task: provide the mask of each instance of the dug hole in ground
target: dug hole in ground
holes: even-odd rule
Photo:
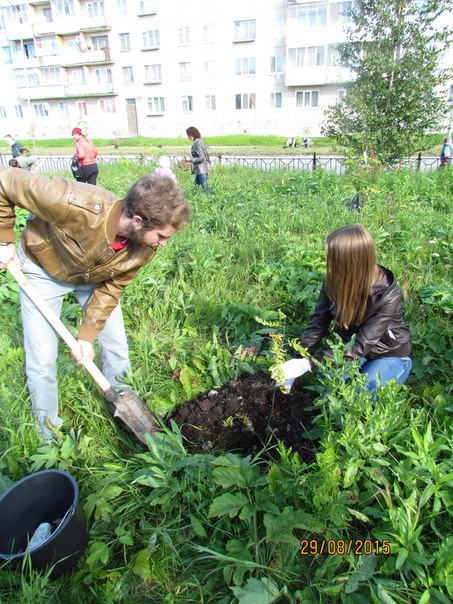
[[[245,455],[258,453],[266,445],[275,446],[280,439],[287,447],[298,453],[303,460],[310,462],[313,458],[313,442],[304,435],[313,428],[312,421],[317,412],[311,408],[314,396],[310,392],[293,389],[290,394],[285,394],[275,387],[275,382],[262,373],[241,375],[237,380],[228,382],[218,390],[214,390],[176,408],[167,421],[173,420],[179,427],[185,440],[185,444],[189,450],[208,452],[233,451]]]

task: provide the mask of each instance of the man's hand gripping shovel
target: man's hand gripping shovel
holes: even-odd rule
[[[93,361],[89,360],[84,363],[85,368],[104,393],[106,400],[113,404],[115,409],[114,416],[120,419],[135,435],[142,443],[146,444],[146,434],[151,435],[157,431],[158,427],[150,411],[143,401],[130,389],[118,394]],[[7,270],[40,311],[53,328],[60,336],[72,351],[77,351],[79,346],[77,341],[53,311],[41,297],[37,291],[31,284],[15,262],[11,260],[7,265]]]

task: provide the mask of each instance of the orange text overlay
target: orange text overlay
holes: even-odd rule
[[[341,540],[328,539],[320,540],[313,539],[309,540],[300,540],[300,548],[299,553],[303,556],[311,556],[324,554],[331,555],[346,555],[350,554],[361,555],[381,554],[385,555],[389,555],[391,551],[389,540],[373,540],[369,539]]]

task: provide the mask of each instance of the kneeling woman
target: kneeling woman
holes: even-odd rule
[[[301,345],[314,355],[328,331],[330,323],[334,320],[334,330],[346,344],[355,336],[354,344],[345,354],[345,360],[360,360],[360,372],[366,376],[366,391],[373,391],[394,378],[400,384],[405,382],[412,366],[410,337],[408,329],[403,323],[401,314],[402,300],[401,291],[391,271],[376,264],[374,241],[363,225],[349,225],[332,232],[327,238],[327,251],[326,274],[315,308],[308,325],[301,337]],[[297,377],[315,368],[310,359],[292,359],[281,366],[287,389],[291,387]],[[331,358],[331,351],[323,351],[322,356]]]

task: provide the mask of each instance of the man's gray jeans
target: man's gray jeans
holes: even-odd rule
[[[47,418],[53,425],[60,427],[63,420],[59,417],[58,390],[56,376],[56,364],[58,348],[58,336],[48,322],[25,293],[21,289],[20,294],[24,342],[27,382],[31,398],[33,412],[37,420],[40,433],[45,437],[51,435],[45,426]],[[118,387],[120,383],[117,378],[125,375],[130,368],[127,340],[120,303],[108,318],[104,328],[98,337],[103,371],[105,376],[114,387]],[[74,285],[55,280],[44,270],[29,260],[19,245],[18,255],[23,264],[23,271],[30,282],[56,314],[60,316],[63,300],[67,293],[73,292],[80,305],[84,308],[97,284]],[[81,375],[81,379],[91,379],[87,373]]]

